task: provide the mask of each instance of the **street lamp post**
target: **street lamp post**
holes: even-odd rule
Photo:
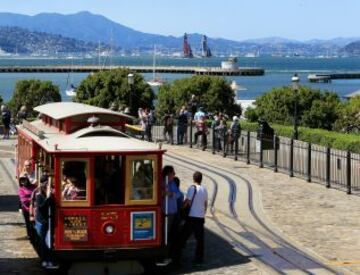
[[[296,141],[298,138],[298,97],[299,83],[300,79],[298,75],[296,74],[295,73],[291,79],[292,83],[292,88],[294,92],[294,99],[295,97],[294,104],[294,130],[293,137]]]
[[[130,87],[129,98],[129,113],[131,114],[133,113],[132,98],[132,92],[134,81],[134,74],[130,73],[129,73],[127,77],[128,77],[128,83]]]

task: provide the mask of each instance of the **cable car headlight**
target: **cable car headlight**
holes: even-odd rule
[[[108,234],[113,234],[115,230],[115,226],[111,224],[107,224],[104,228],[105,233]]]

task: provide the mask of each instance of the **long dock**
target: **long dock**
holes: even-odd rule
[[[309,74],[308,77],[308,81],[311,82],[331,82],[331,80],[338,79],[360,79],[360,72],[351,72],[347,73],[339,73],[321,74]]]
[[[63,65],[55,66],[4,66],[0,67],[0,73],[65,73],[69,72],[82,73],[89,73],[94,72],[111,70],[119,68],[127,68],[134,72],[143,73],[149,73],[153,72],[153,66],[90,66],[86,65],[80,66],[75,66]],[[237,76],[259,76],[264,75],[265,71],[263,68],[253,67],[240,67],[237,69],[225,69],[218,67],[201,67],[179,66],[156,66],[156,72],[159,73],[190,74],[203,75]]]

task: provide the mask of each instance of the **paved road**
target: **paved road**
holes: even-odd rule
[[[205,174],[208,178],[204,182],[210,190],[211,198],[212,212],[208,219],[212,221],[209,228],[218,232],[223,236],[242,254],[252,258],[254,262],[260,269],[268,274],[335,274],[338,272],[327,267],[312,255],[305,253],[281,236],[282,234],[273,229],[271,224],[267,222],[259,206],[257,191],[250,182],[241,177],[236,174],[212,165],[197,161],[190,161],[177,154],[169,153],[166,159],[171,163],[176,164],[177,168],[184,167],[189,171],[195,170],[199,170]],[[241,272],[241,266],[237,272]]]
[[[38,258],[32,247],[27,240],[22,216],[18,211],[18,207],[17,186],[13,176],[13,163],[11,159],[13,159],[13,148],[9,142],[1,141],[0,148],[0,233],[0,274],[45,274],[41,268]]]
[[[333,274],[359,274],[360,254],[360,197],[350,196],[335,190],[327,190],[321,186],[296,179],[289,179],[287,175],[275,174],[270,171],[219,157],[206,152],[173,146],[168,146],[169,151],[165,157],[165,163],[173,164],[181,180],[183,191],[191,182],[191,176],[194,170],[200,170],[205,174],[204,183],[209,190],[210,202],[213,206],[212,212],[207,213],[205,263],[201,268],[195,268],[190,264],[194,251],[194,240],[189,241],[184,258],[184,264],[181,269],[173,270],[166,268],[159,268],[158,273],[165,274]],[[33,274],[42,274],[37,257],[26,240],[21,216],[17,212],[17,202],[14,185],[4,171],[4,165],[10,169],[11,165],[11,152],[6,152],[6,147],[0,145],[0,166],[0,243],[0,273]]]
[[[247,181],[252,188],[254,207],[261,220],[282,239],[299,249],[322,265],[326,265],[330,270],[324,271],[331,273],[333,268],[335,272],[347,274],[360,274],[360,197],[347,195],[340,191],[327,189],[320,185],[295,178],[290,178],[286,175],[272,172],[266,169],[259,169],[258,167],[215,156],[208,152],[172,146],[167,146],[171,156],[174,152],[177,156],[194,160],[193,168],[197,165],[204,165],[215,171],[224,170],[235,176],[235,185],[237,186],[237,203],[240,203],[238,209],[242,211],[246,210],[246,206],[240,202],[246,202],[248,198],[246,189],[243,180]],[[323,272],[312,264],[305,264],[309,273],[323,274]],[[238,212],[241,221],[247,225],[251,222],[251,218]],[[228,197],[223,197],[222,206],[227,205]],[[288,275],[293,269],[286,269],[282,270]],[[239,235],[243,234],[244,229],[239,229]],[[261,238],[256,229],[256,236]],[[225,223],[230,224],[231,219]],[[241,179],[236,179],[240,175]],[[241,242],[246,245],[245,241]]]

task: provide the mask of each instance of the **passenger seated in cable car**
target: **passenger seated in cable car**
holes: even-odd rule
[[[73,178],[69,178],[65,176],[64,175],[63,187],[62,196],[64,200],[77,200],[79,199],[78,195],[80,191],[79,188],[77,188],[75,183],[77,179]]]
[[[63,164],[62,175],[63,173],[62,186],[62,200],[86,200],[86,163],[82,161],[65,161]]]
[[[143,199],[151,199],[152,197],[153,171],[152,162],[148,163],[146,163],[142,160],[135,163],[134,164],[133,169],[132,184],[133,188],[132,189],[133,193],[132,194],[132,198],[136,200]]]

